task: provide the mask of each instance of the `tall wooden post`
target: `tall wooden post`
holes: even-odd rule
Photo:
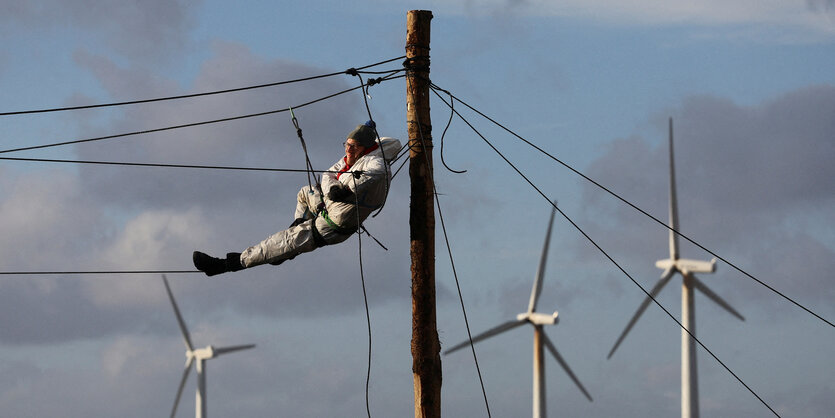
[[[435,234],[431,123],[429,99],[429,55],[431,11],[412,10],[407,15],[406,65],[407,69],[407,118],[410,153],[411,202],[410,211],[410,222],[412,290],[412,337],[411,348],[413,360],[413,371],[416,418],[440,417],[441,397],[441,372],[440,349],[436,323],[435,278]]]

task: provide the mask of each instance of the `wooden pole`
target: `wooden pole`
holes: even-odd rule
[[[441,371],[440,348],[436,323],[435,280],[435,235],[431,124],[429,100],[429,55],[431,11],[412,10],[407,13],[406,65],[407,69],[407,119],[410,153],[411,204],[410,209],[410,244],[412,283],[412,337],[411,348],[413,360],[413,371],[416,418],[429,418],[440,417],[441,395]]]

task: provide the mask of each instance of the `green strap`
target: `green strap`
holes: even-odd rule
[[[342,234],[347,235],[353,234],[357,230],[355,229],[351,230],[351,229],[344,228],[340,226],[330,219],[326,210],[322,208],[320,214],[325,220],[331,228]]]

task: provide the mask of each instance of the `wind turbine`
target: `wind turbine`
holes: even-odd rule
[[[170,417],[174,418],[186,382],[191,369],[196,360],[197,380],[198,378],[195,402],[195,418],[206,418],[206,360],[211,359],[220,355],[236,351],[247,349],[254,348],[254,344],[224,347],[216,348],[211,345],[204,348],[194,349],[191,341],[189,332],[182,317],[170,288],[169,284],[165,275],[163,275],[163,281],[165,285],[167,293],[172,304],[186,347],[186,360],[185,369],[180,382]]]
[[[547,314],[535,312],[542,285],[547,259],[549,244],[556,207],[552,211],[540,262],[530,298],[528,308],[526,312],[518,314],[515,320],[511,320],[471,338],[473,344],[493,336],[525,324],[531,324],[534,329],[533,352],[533,417],[538,418],[546,416],[545,384],[545,376],[543,356],[543,344],[545,345],[557,361],[586,397],[589,401],[593,401],[591,397],[572,371],[543,330],[543,325],[555,325],[558,321],[558,313]],[[470,345],[470,341],[465,341],[446,350],[443,354],[448,354]]]
[[[695,277],[694,273],[715,273],[716,258],[709,262],[679,258],[678,234],[676,232],[679,226],[675,177],[673,143],[673,123],[670,117],[669,122],[670,191],[669,219],[669,242],[670,258],[656,261],[656,267],[664,270],[660,279],[650,292],[651,296],[646,298],[639,307],[609,353],[608,358],[612,356],[623,340],[651,302],[678,271],[682,276],[682,310],[681,323],[684,328],[681,333],[681,413],[683,418],[695,418],[699,417],[698,394],[698,385],[695,340],[686,330],[696,336],[695,319],[694,290],[698,290],[734,316],[743,321],[745,319],[725,301]]]

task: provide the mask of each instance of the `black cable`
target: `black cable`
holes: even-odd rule
[[[786,295],[760,280],[730,261],[719,255],[670,226],[596,181],[527,140],[483,113],[479,111],[457,97],[453,96],[450,92],[432,84],[433,91],[437,89],[446,93],[455,98],[460,102],[478,114],[558,163],[629,206],[701,249],[761,285],[829,325],[835,328],[834,324]]]
[[[300,140],[305,157],[305,161],[307,170],[307,177],[309,190],[314,193],[321,191],[321,187],[319,182],[316,176],[309,157],[305,141],[303,137],[302,130],[294,113],[291,107],[290,112],[292,117],[291,121],[296,129],[297,135]],[[313,188],[311,180],[311,175],[315,181],[316,179],[317,188],[315,189]]]
[[[394,179],[406,163],[407,161],[408,163],[409,159],[404,159],[400,166],[395,172],[392,176],[392,180],[394,180]]]
[[[360,225],[360,230],[371,238],[382,248],[386,251],[388,251],[388,248],[384,245],[375,237],[370,233],[364,225]]]
[[[403,141],[405,142],[401,147],[395,154],[395,156],[392,160],[392,164],[393,163],[399,160],[404,156],[408,154],[410,152],[404,152],[408,147],[410,151],[411,149],[409,146],[408,141]]]
[[[160,132],[164,131],[205,125],[249,118],[285,112],[289,110],[288,108],[283,108],[270,111],[206,121],[153,129],[99,137],[34,146],[24,147],[14,149],[0,150],[0,154],[30,150],[40,149],[66,145],[98,141],[136,135]],[[314,104],[352,91],[362,87],[360,86],[347,89],[327,96],[294,106],[296,109]],[[394,77],[386,80],[392,80],[400,77]]]
[[[308,169],[294,169],[274,168],[252,167],[224,166],[195,165],[173,164],[149,163],[120,162],[100,161],[78,160],[54,159],[28,158],[0,157],[0,160],[30,162],[65,163],[103,165],[125,166],[146,167],[175,168],[204,169],[249,171],[284,172],[308,172]],[[332,172],[326,170],[320,172]]]
[[[77,275],[100,274],[106,274],[110,275],[121,274],[180,274],[203,273],[198,270],[137,270],[133,271],[123,270],[115,270],[113,271],[18,271],[0,272],[0,275]]]
[[[378,131],[377,132],[376,124],[373,119],[368,101],[368,88],[371,85],[366,86],[360,73],[355,71],[349,73],[358,77],[360,82],[360,86],[362,89],[362,95],[372,129],[374,129],[375,137],[379,139],[380,146],[379,146],[383,160],[385,170],[386,170],[385,196],[383,202],[380,207],[372,217],[375,217],[380,214],[386,203],[389,192],[391,179],[389,173],[390,173],[390,169],[385,157],[385,153],[381,138]]]
[[[737,375],[709,349],[692,333],[685,327],[662,305],[642,286],[581,228],[546,195],[494,146],[459,113],[455,111],[456,115],[460,118],[480,137],[512,168],[552,206],[579,232],[592,244],[612,263],[637,286],[679,326],[684,331],[718,362],[727,371],[776,416],[781,416],[772,408]],[[447,102],[433,89],[433,91],[445,103]]]
[[[358,74],[387,74],[392,73],[403,72],[407,70],[403,68],[399,68],[399,69],[390,70],[376,71],[357,71]]]
[[[358,227],[357,231],[359,246],[359,263],[362,287],[364,299],[367,320],[368,340],[368,361],[365,393],[367,414],[369,418],[371,418],[369,397],[370,389],[370,382],[372,358],[372,334],[370,314],[363,267],[362,248],[362,226],[360,222],[359,203],[359,198],[355,192],[355,205]],[[356,177],[352,175],[355,190],[357,190],[356,181]]]
[[[256,89],[319,79],[344,74],[345,70],[321,75],[313,76],[297,79],[243,87],[207,92],[175,96],[150,99],[126,101],[121,102],[90,105],[32,110],[5,112],[0,113],[0,116],[6,116],[28,114],[53,112],[118,106],[156,102],[213,95]],[[405,58],[405,56],[399,57],[364,66],[358,69],[368,68],[398,60]]]
[[[441,225],[451,264],[451,266],[457,289],[466,329],[477,373],[479,380],[488,417],[491,417],[488,399],[473,342],[467,314],[459,281],[455,267],[454,260],[443,217],[439,200],[439,195],[435,184],[434,175],[434,171],[431,169],[432,165],[428,155],[425,151],[428,147],[425,141],[420,121],[417,121],[418,130],[426,161],[430,178]],[[409,91],[413,90],[411,83],[411,78],[407,76],[407,82],[409,85]]]
[[[445,163],[444,156],[444,139],[447,132],[450,126],[455,113],[454,112],[454,99],[452,95],[450,95],[450,108],[451,110],[449,119],[447,124],[442,134],[441,139],[440,155],[442,163],[447,170],[457,174],[462,174],[467,172],[467,170],[456,170],[452,169]]]

